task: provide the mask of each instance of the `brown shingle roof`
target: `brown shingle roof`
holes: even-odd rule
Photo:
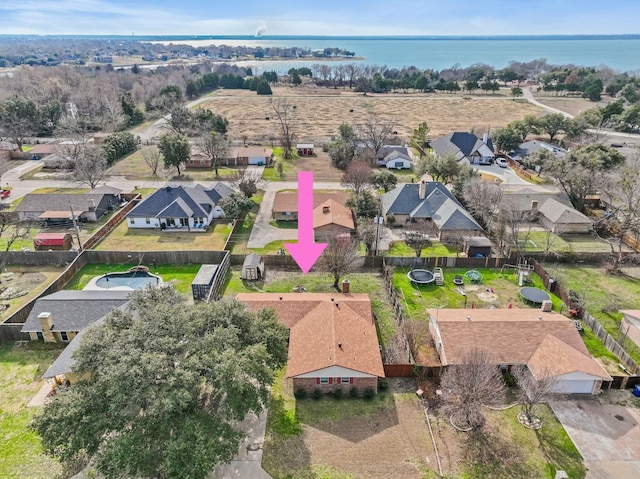
[[[232,158],[238,157],[242,158],[247,157],[258,157],[269,158],[273,155],[273,150],[269,148],[259,147],[248,146],[244,147],[240,147],[232,150]]]
[[[340,225],[346,228],[353,229],[355,228],[352,213],[350,209],[331,199],[323,202],[313,210],[313,227],[316,228],[332,224]]]
[[[556,351],[545,346],[538,351],[547,336],[551,335],[559,342],[564,344],[563,354],[573,360],[580,359],[575,365],[577,370],[604,377],[609,376],[590,355],[572,320],[556,313],[542,311],[535,309],[441,309],[428,311],[432,319],[438,323],[444,354],[444,364],[461,364],[467,352],[475,348],[487,350],[496,364],[527,364],[536,353],[535,365],[554,364]],[[567,373],[558,353],[557,375]],[[440,346],[436,338],[436,348]],[[569,348],[576,353],[568,353]],[[591,372],[598,371],[598,375]]]
[[[272,210],[274,213],[293,212],[298,212],[298,191],[282,191],[276,193]],[[314,192],[314,208],[331,199],[341,205],[345,205],[348,199],[347,193],[343,192],[321,193]]]
[[[369,297],[365,294],[297,293],[241,293],[235,298],[246,303],[253,311],[272,306],[281,322],[290,328],[289,357],[287,368],[287,377],[292,377],[333,366],[338,366],[384,378],[384,372]]]

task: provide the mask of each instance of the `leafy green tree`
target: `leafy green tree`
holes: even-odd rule
[[[40,117],[37,104],[32,100],[26,97],[17,95],[10,98],[0,105],[0,135],[9,138],[13,143],[17,144],[19,150],[22,151],[22,147],[28,137],[33,136],[37,131],[37,127]]]
[[[234,193],[220,200],[219,206],[221,207],[225,214],[225,218],[231,218],[236,219],[243,218],[252,209],[255,204],[251,199],[240,193]]]
[[[300,85],[302,82],[300,75],[297,70],[294,69],[292,74],[291,75],[291,83],[296,86]]]
[[[499,91],[499,84],[495,81],[490,81],[488,80],[483,82],[480,86],[480,87],[485,93],[486,94],[490,92],[495,92]]]
[[[257,83],[256,91],[258,95],[272,95],[272,90],[268,82],[264,80],[262,80]]]
[[[193,124],[193,114],[187,107],[181,104],[178,104],[172,109],[169,117],[167,120],[167,128],[168,128],[175,133],[180,134],[186,134]]]
[[[355,157],[355,146],[356,136],[352,126],[345,123],[342,123],[339,128],[339,138],[329,144],[328,151],[333,166],[344,171]]]
[[[278,77],[276,72],[274,71],[264,71],[262,75],[265,80],[270,83],[277,83],[278,81]]]
[[[411,140],[411,146],[415,147],[420,151],[422,156],[423,149],[427,146],[428,139],[428,135],[430,128],[426,122],[421,122],[417,128],[413,129]]]
[[[531,133],[536,133],[538,130],[538,120],[535,116],[531,115],[527,115],[523,120],[517,120],[509,124],[508,126],[517,132],[520,136],[521,142],[525,142],[527,137]]]
[[[514,99],[519,97],[523,96],[523,92],[522,88],[518,87],[512,87],[511,90],[511,94]]]
[[[434,180],[447,184],[453,181],[453,180],[460,172],[462,165],[456,158],[454,154],[448,153],[450,154],[437,155],[433,154],[425,156],[418,161],[414,169],[419,177],[425,174],[429,174]]]
[[[350,198],[347,202],[347,206],[353,210],[357,218],[373,218],[378,215],[380,208],[379,200],[368,190],[362,190],[357,194]]]
[[[205,479],[217,464],[230,460],[237,452],[243,433],[237,429],[237,423],[249,413],[259,414],[268,400],[269,388],[277,370],[286,362],[288,330],[277,320],[272,309],[254,313],[234,299],[190,305],[170,285],[132,292],[129,311],[114,310],[101,324],[94,325],[84,337],[74,355],[73,371],[80,380],[68,387],[59,389],[34,420],[33,427],[41,437],[44,450],[61,462],[74,461],[86,454],[94,460],[96,469],[107,478],[141,477]]]
[[[538,119],[537,124],[538,128],[540,131],[548,134],[552,143],[558,133],[565,130],[566,126],[566,120],[563,114],[557,114],[552,114],[546,115]]]
[[[102,145],[101,145],[105,153],[107,164],[110,166],[114,164],[117,160],[134,151],[139,147],[140,138],[135,136],[129,132],[116,132],[107,137]]]
[[[469,165],[464,164],[461,167],[459,172],[454,178],[452,182],[452,191],[454,195],[458,198],[463,198],[464,190],[465,186],[468,182],[480,177],[480,173]]]
[[[192,116],[192,121],[193,125],[192,129],[202,133],[205,132],[214,132],[220,134],[224,134],[227,132],[229,123],[226,117],[216,114],[209,110],[200,107],[196,108]]]
[[[144,118],[144,113],[138,108],[136,106],[133,100],[130,92],[127,92],[121,96],[121,105],[123,112],[126,117],[126,125],[129,127],[137,125],[143,122]]]
[[[373,183],[376,188],[382,188],[385,193],[396,187],[397,182],[397,177],[392,172],[386,171],[379,171],[374,177]]]
[[[473,92],[479,89],[480,87],[478,81],[472,80],[467,80],[464,85],[464,87],[465,91],[469,92]]]
[[[161,137],[158,147],[163,156],[165,168],[176,167],[179,176],[181,175],[180,166],[190,158],[191,148],[187,137],[177,133],[172,134],[168,134]]]
[[[519,133],[515,129],[508,127],[498,129],[493,133],[492,138],[493,143],[498,147],[498,149],[506,153],[513,150],[519,146],[521,142],[521,138]]]

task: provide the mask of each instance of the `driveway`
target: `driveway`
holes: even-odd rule
[[[624,404],[630,395],[630,391],[606,391],[601,397],[573,398],[565,400],[552,400],[550,406],[582,455],[589,470],[586,479],[637,479],[640,474],[640,411]]]
[[[532,184],[517,175],[510,167],[502,168],[495,164],[489,165],[481,165],[473,164],[472,167],[476,170],[482,172],[487,173],[496,177],[502,180],[504,185],[510,185],[514,184],[519,185],[530,185]]]

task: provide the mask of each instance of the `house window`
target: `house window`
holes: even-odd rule
[[[188,224],[188,219],[186,218],[180,218],[180,225],[183,226],[187,226]]]
[[[320,384],[330,384],[330,379],[328,378],[320,378]]]
[[[286,215],[284,216],[291,216],[292,214],[292,212],[288,211],[287,210],[284,214]]]
[[[61,333],[60,331],[61,340],[64,341],[68,341],[68,337],[67,332],[62,331]]]
[[[145,220],[147,225],[150,225],[151,224],[151,220],[150,218],[146,218]]]
[[[129,222],[130,222],[131,225],[135,224],[135,220],[134,218],[130,218]]]
[[[404,165],[405,164],[401,161],[396,161],[394,165],[396,169],[402,169]]]
[[[37,339],[40,341],[44,341],[44,337],[42,332],[36,332]]]
[[[351,378],[347,377],[342,377],[340,380],[341,384],[351,384]]]

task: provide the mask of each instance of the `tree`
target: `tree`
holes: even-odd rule
[[[534,169],[540,175],[545,166],[550,164],[556,160],[557,156],[552,152],[545,148],[540,148],[527,156],[522,160],[522,164],[529,168]]]
[[[218,170],[221,160],[228,158],[231,144],[228,138],[221,134],[212,131],[207,133],[203,133],[198,140],[197,144],[198,148],[203,155],[210,160],[215,172],[217,178],[219,175]]]
[[[20,152],[27,138],[36,134],[39,120],[39,113],[37,105],[33,100],[22,96],[14,96],[3,103],[0,107],[0,135],[8,138],[18,146]]]
[[[229,123],[226,117],[215,114],[211,111],[203,108],[197,108],[193,114],[192,118],[193,124],[193,130],[200,134],[212,132],[224,135],[227,131]]]
[[[445,184],[452,182],[455,177],[458,176],[463,166],[456,158],[454,153],[448,153],[444,154],[430,154],[420,159],[416,164],[415,170],[417,175],[421,176],[426,173],[430,175],[434,181],[439,181]]]
[[[355,146],[356,136],[351,126],[345,123],[342,123],[339,128],[339,137],[329,145],[328,150],[329,155],[332,161],[332,166],[333,166],[339,169],[345,170],[349,164],[353,159],[355,155]]]
[[[420,218],[406,226],[404,233],[405,241],[416,253],[416,257],[420,257],[423,248],[430,246],[432,243],[431,238],[438,236],[438,227],[429,219],[424,219]]]
[[[258,190],[257,185],[260,180],[260,175],[256,171],[245,168],[243,169],[235,170],[235,175],[232,179],[232,183],[248,198],[256,194]]]
[[[139,145],[140,139],[129,132],[116,132],[105,138],[104,142],[101,146],[104,150],[108,166],[113,165],[117,160],[137,149]]]
[[[372,254],[374,250],[376,243],[376,235],[378,230],[378,226],[372,221],[368,218],[358,218],[356,224],[357,236],[360,241],[364,244],[368,254]]]
[[[537,124],[539,130],[543,132],[548,134],[552,143],[556,136],[560,131],[564,131],[566,127],[566,120],[563,114],[552,114],[546,115],[538,119]]]
[[[254,207],[255,203],[250,199],[242,194],[234,192],[230,195],[220,200],[219,205],[225,213],[225,217],[236,219],[242,218]]]
[[[500,205],[503,197],[504,187],[500,184],[486,182],[479,178],[475,178],[466,183],[463,189],[463,196],[465,205],[469,212],[477,219],[485,225],[486,230],[490,233]]]
[[[531,115],[527,115],[523,120],[518,120],[511,123],[508,126],[518,133],[522,142],[525,142],[527,137],[531,133],[536,133],[538,125],[538,120],[535,116]]]
[[[492,140],[499,150],[506,153],[511,151],[515,149],[519,146],[521,142],[521,138],[519,133],[515,129],[508,127],[498,129],[494,132],[492,136]]]
[[[296,86],[300,85],[302,82],[300,75],[297,70],[293,69],[293,71],[291,75],[291,83]]]
[[[186,106],[178,105],[173,108],[166,124],[171,131],[178,134],[186,134],[193,124],[193,114]]]
[[[283,155],[284,159],[292,159],[294,155],[294,146],[300,126],[300,122],[296,110],[295,105],[291,104],[287,98],[279,98],[270,102],[277,119],[280,130],[280,137],[284,153]]]
[[[176,167],[179,177],[181,174],[180,169],[180,165],[186,162],[190,158],[191,152],[191,148],[187,137],[181,134],[175,133],[173,134],[168,134],[161,137],[158,147],[164,158],[164,166],[168,169],[172,167]]]
[[[350,240],[345,240],[333,237],[329,240],[327,246],[320,258],[318,263],[321,268],[330,272],[333,278],[333,288],[339,290],[339,282],[341,277],[355,270],[360,263],[362,263],[362,259],[358,254],[358,246],[357,242]]]
[[[341,184],[349,188],[357,195],[365,188],[373,182],[373,170],[366,161],[358,160],[350,163],[342,177]]]
[[[32,221],[21,221],[17,213],[13,212],[0,212],[0,237],[2,240],[4,254],[2,254],[0,261],[0,273],[4,272],[8,259],[7,253],[18,239],[28,239],[30,236],[30,230],[34,225]]]
[[[353,210],[357,218],[373,218],[378,215],[380,208],[379,200],[368,190],[362,190],[359,194],[355,195],[347,201],[346,205]]]
[[[522,413],[528,425],[532,425],[537,422],[541,422],[541,420],[535,413],[537,406],[548,399],[550,395],[554,393],[557,383],[557,377],[553,376],[550,370],[546,369],[540,373],[537,379],[527,366],[520,365],[512,368],[511,372],[518,387],[518,399],[521,404]]]
[[[72,179],[93,189],[101,182],[108,178],[107,172],[108,166],[105,152],[102,148],[94,146],[87,146],[84,150],[84,154],[73,163],[73,168]]]
[[[151,171],[153,177],[156,178],[158,177],[158,169],[160,165],[162,158],[162,154],[157,147],[153,146],[145,149],[141,151],[141,155],[145,163]]]
[[[388,171],[381,171],[376,173],[374,177],[373,183],[376,188],[383,189],[385,193],[396,187],[397,181],[397,177],[392,172]]]
[[[366,144],[372,153],[372,165],[375,166],[377,159],[379,150],[387,143],[387,141],[393,132],[396,124],[393,119],[371,114],[367,118],[363,124],[358,126],[359,135]]]
[[[469,427],[475,430],[481,430],[485,424],[485,419],[483,411],[484,407],[499,404],[503,399],[505,391],[505,385],[498,367],[491,361],[487,351],[478,349],[471,349],[465,355],[461,363],[447,366],[441,378],[440,387],[446,410],[457,425],[463,427]]]
[[[596,143],[567,153],[565,157],[557,157],[545,165],[548,175],[555,179],[568,196],[573,206],[579,211],[584,212],[584,204],[586,196],[596,191],[597,187],[601,185],[604,178],[603,174],[625,163],[625,157],[611,147]]]
[[[137,108],[133,100],[130,92],[127,92],[121,96],[121,107],[124,114],[126,118],[126,126],[131,127],[139,124],[144,121],[144,114],[141,109]]]
[[[259,95],[272,95],[272,90],[269,84],[266,80],[259,80],[256,86],[256,93]]]
[[[463,196],[464,187],[467,183],[475,178],[480,178],[481,176],[479,172],[469,165],[463,164],[457,176],[453,179],[452,186],[452,192],[455,196],[459,198]]]
[[[60,388],[33,421],[33,427],[42,439],[44,451],[62,462],[74,461],[86,454],[92,458],[98,471],[106,477],[206,478],[215,465],[234,458],[244,434],[236,426],[248,413],[259,414],[268,400],[270,387],[277,371],[286,361],[288,332],[271,309],[253,313],[235,299],[190,305],[169,285],[132,292],[129,311],[115,310],[101,323],[92,326],[75,352],[73,370],[80,379],[68,387]]]
[[[518,87],[512,87],[511,90],[511,94],[514,99],[519,97],[523,96],[523,92],[522,88]]]
[[[428,139],[428,135],[430,128],[426,122],[421,122],[418,127],[413,130],[411,138],[411,146],[419,150],[421,157],[424,153],[423,149],[427,146]]]

